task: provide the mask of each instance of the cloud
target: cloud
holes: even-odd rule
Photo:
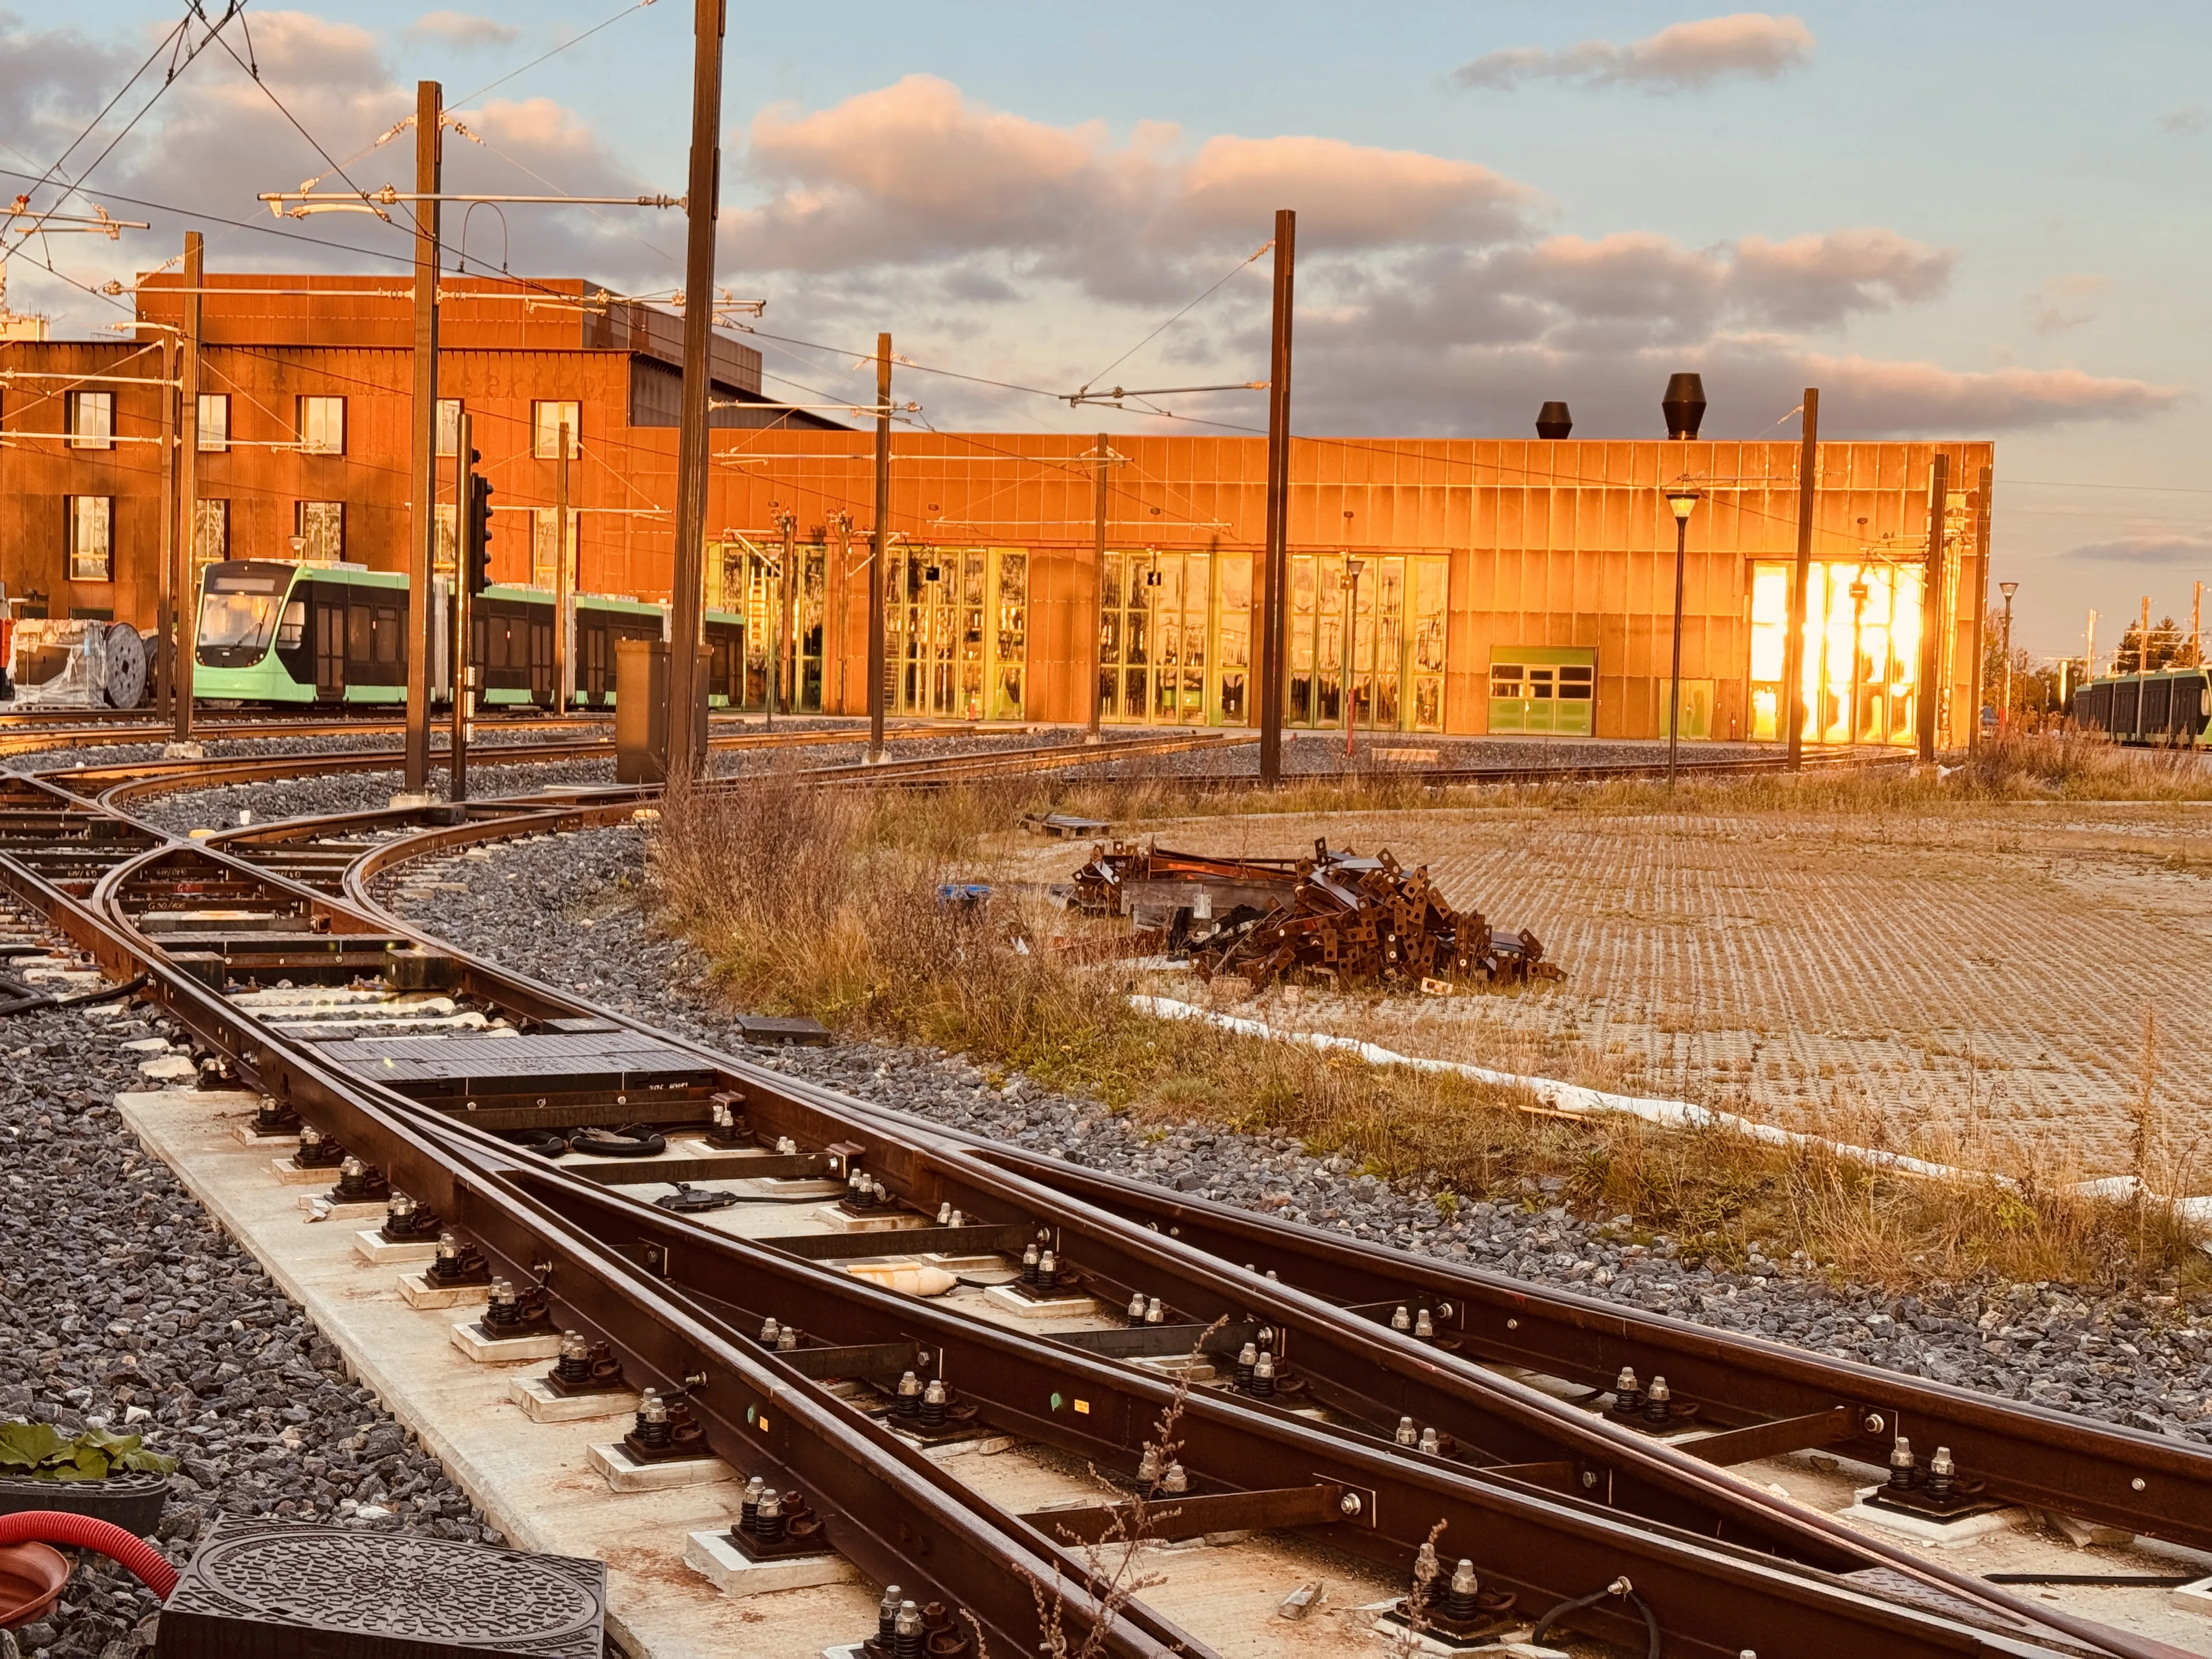
[[[1269,235],[1276,207],[1297,207],[1301,246],[1337,251],[1485,240],[1519,231],[1539,201],[1534,192],[1474,163],[1310,137],[1215,137],[1188,154],[1176,125],[1143,122],[1119,144],[1099,122],[1059,127],[971,104],[953,84],[916,74],[811,114],[779,105],[755,118],[743,165],[769,199],[732,216],[730,235],[739,257],[753,270],[822,271],[996,255],[1021,258],[1039,274],[1072,277],[1102,296],[1164,295],[1188,280],[1193,261],[1255,248]]]
[[[2181,534],[2127,537],[2080,545],[2068,550],[2063,556],[2079,561],[2154,566],[2203,567],[2212,562],[2212,535],[2199,536]]]
[[[1487,53],[1453,71],[1451,82],[1462,89],[1510,89],[1531,80],[1549,79],[1592,85],[1631,85],[1655,94],[1704,89],[1719,80],[1739,77],[1771,80],[1809,59],[1815,39],[1799,17],[1747,12],[1675,24],[1650,37],[1623,46],[1595,39],[1556,52],[1530,46]]]
[[[2032,327],[2046,335],[2066,331],[2094,320],[2098,312],[2086,302],[2110,290],[2111,279],[2099,275],[2078,274],[2050,278],[2031,291],[2025,302]]]
[[[441,9],[425,13],[405,31],[410,40],[434,40],[447,46],[463,50],[510,44],[522,37],[522,29],[489,18],[449,9]]]
[[[2154,123],[2161,131],[2171,137],[2195,137],[2203,134],[2212,124],[2212,113],[2202,106],[2189,106],[2160,115]]]

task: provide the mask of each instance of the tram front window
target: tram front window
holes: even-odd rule
[[[258,656],[265,652],[274,635],[283,603],[278,580],[274,575],[210,571],[204,592],[197,638],[200,649],[224,652],[234,660],[240,655]]]

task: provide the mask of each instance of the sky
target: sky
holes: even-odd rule
[[[2189,4],[1816,5],[1768,13],[1643,4],[1169,4],[1129,0],[1110,10],[956,3],[769,8],[729,0],[717,283],[767,307],[756,326],[772,395],[866,400],[875,333],[890,330],[901,360],[895,394],[940,428],[1219,431],[1265,426],[1262,393],[1180,391],[1107,410],[1064,401],[1082,386],[1205,387],[1265,378],[1273,210],[1299,212],[1294,428],[1326,434],[1517,436],[1547,398],[1568,401],[1580,436],[1662,436],[1661,391],[1675,369],[1703,374],[1708,437],[1795,437],[1802,387],[1821,388],[1821,436],[1996,439],[1995,578],[2018,580],[2014,641],[2042,655],[2079,650],[2087,607],[2107,650],[2142,598],[2187,623],[2193,582],[2212,579],[2208,229],[2199,203],[2212,150],[2212,8]],[[412,244],[404,224],[337,212],[278,222],[254,198],[260,191],[411,185],[412,134],[373,146],[413,109],[418,78],[445,86],[447,191],[575,196],[684,191],[694,8],[684,0],[487,0],[446,9],[343,0],[292,9],[149,0],[10,9],[0,0],[0,181],[46,211],[149,221],[118,237],[4,231],[9,304],[83,337],[127,318],[130,283],[204,229],[211,270],[405,271]],[[589,277],[625,294],[668,296],[682,282],[679,213],[519,204],[447,218],[446,242],[474,269]]]

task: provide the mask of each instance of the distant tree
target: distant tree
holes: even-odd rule
[[[2168,667],[2194,665],[2194,659],[2187,638],[2170,615],[2154,624],[2150,631],[2146,664],[2140,624],[2130,624],[2124,633],[2114,659],[2112,672],[2123,674],[2153,672]]]

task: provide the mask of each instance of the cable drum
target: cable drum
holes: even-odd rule
[[[118,623],[111,624],[106,631],[103,690],[109,703],[118,710],[137,708],[145,699],[149,686],[149,658],[144,639],[131,624]]]

